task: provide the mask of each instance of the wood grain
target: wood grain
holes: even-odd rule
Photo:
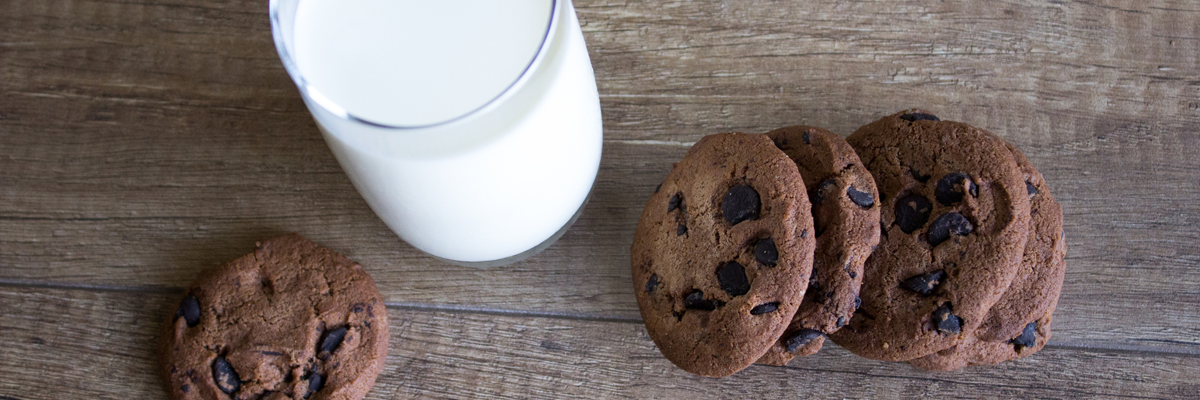
[[[629,283],[628,246],[646,196],[693,141],[706,134],[730,130],[761,132],[787,124],[815,124],[845,135],[877,117],[914,105],[932,109],[943,117],[983,126],[1019,146],[1044,174],[1064,208],[1069,249],[1067,279],[1055,323],[1057,352],[1118,348],[1134,352],[1200,354],[1200,173],[1200,70],[1200,8],[1194,2],[1157,0],[1039,1],[752,1],[656,2],[576,1],[601,92],[606,137],[604,157],[592,201],[575,227],[559,243],[525,263],[484,271],[446,266],[401,243],[365,206],[330,155],[273,50],[264,2],[159,0],[137,3],[97,0],[8,0],[0,3],[0,280],[21,285],[105,288],[158,293],[183,288],[199,271],[252,250],[253,242],[286,232],[298,231],[365,264],[392,304],[496,312],[521,311],[572,318],[636,321],[638,315]]]
[[[430,398],[511,398],[534,399],[583,398],[732,398],[744,397],[901,398],[984,398],[1007,397],[1044,398],[1185,398],[1200,392],[1200,357],[1071,350],[1048,348],[1028,358],[991,367],[975,367],[951,373],[928,373],[901,363],[885,363],[863,359],[833,346],[813,357],[794,360],[789,367],[754,366],[726,379],[708,379],[687,374],[663,359],[639,323],[389,308],[391,334],[387,366],[367,399]],[[178,294],[23,288],[0,285],[0,331],[6,339],[7,356],[0,358],[0,396],[27,400],[73,398],[165,398],[156,371],[155,340],[161,318],[171,313]]]
[[[163,190],[187,191],[186,195],[151,196],[169,200],[213,196],[200,207],[169,207],[166,211],[183,211],[183,215],[22,219],[0,219],[0,239],[7,261],[0,273],[10,282],[50,282],[71,285],[169,289],[185,286],[202,270],[252,250],[254,241],[291,231],[301,232],[364,263],[390,301],[417,304],[451,304],[467,308],[536,311],[605,318],[638,319],[628,271],[628,248],[645,193],[649,193],[672,162],[682,156],[685,147],[610,143],[593,199],[579,222],[561,241],[533,259],[511,267],[485,271],[443,265],[425,257],[401,242],[374,217],[337,169],[328,174],[343,189],[331,195],[320,178],[306,180],[307,172],[288,173],[268,181],[290,180],[306,187],[296,190],[260,191],[227,197],[227,190],[208,187],[213,180],[197,176],[192,184]],[[1184,261],[1176,274],[1143,270],[1146,276],[1137,277],[1137,266],[1111,265],[1110,251],[1083,258],[1072,248],[1066,285],[1056,318],[1056,340],[1065,345],[1110,348],[1169,348],[1173,351],[1200,353],[1197,303],[1200,296],[1183,273],[1196,274]],[[346,210],[344,215],[328,215],[324,207]],[[1112,235],[1102,226],[1095,228],[1096,235]],[[1145,318],[1146,313],[1174,316],[1170,318]],[[231,168],[247,165],[229,158]],[[91,196],[106,196],[106,192],[97,188]],[[141,193],[156,191],[139,183]],[[103,199],[100,203],[119,203],[120,199]],[[161,208],[156,205],[145,205],[148,212]],[[316,150],[326,151],[318,141]]]

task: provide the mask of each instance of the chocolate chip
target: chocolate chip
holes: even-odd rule
[[[931,211],[931,204],[925,197],[918,194],[910,194],[897,201],[895,208],[895,217],[896,223],[904,233],[910,234],[924,226],[927,222]]]
[[[758,305],[752,308],[749,314],[755,315],[759,315],[776,311],[778,308],[779,302],[771,302]]]
[[[660,190],[662,186],[661,182],[660,184],[657,185],[654,191],[654,193],[658,193]]]
[[[341,327],[332,330],[328,330],[324,333],[317,352],[318,356],[323,359],[335,351],[336,351],[343,341],[347,331],[347,327]]]
[[[941,333],[946,334],[957,334],[961,332],[962,321],[961,318],[952,314],[952,307],[950,303],[945,303],[934,311],[932,317],[937,330]]]
[[[754,220],[758,218],[761,205],[759,195],[753,188],[745,185],[736,185],[729,189],[722,201],[721,207],[724,218],[730,225],[735,225],[743,221],[750,220]]]
[[[860,297],[859,296],[855,296],[855,300],[854,305],[855,310],[859,309],[861,306],[862,301]]]
[[[836,188],[836,182],[832,178],[819,184],[818,186],[808,193],[811,203],[815,205],[823,202],[825,197],[828,192]]]
[[[200,315],[200,306],[197,298],[192,295],[188,295],[182,299],[175,315],[175,318],[183,317],[188,327],[194,327],[199,323]]]
[[[681,236],[685,234],[688,230],[685,224],[681,223],[677,225],[677,236]]]
[[[853,279],[857,277],[857,273],[853,271],[847,271],[849,277]]]
[[[839,316],[836,321],[836,327],[838,327],[839,328],[844,326],[845,325],[845,321],[844,317]]]
[[[1030,196],[1036,195],[1039,191],[1038,190],[1033,184],[1027,181],[1026,184],[1027,191]]]
[[[941,282],[945,275],[944,270],[939,270],[915,276],[905,280],[900,284],[902,288],[915,292],[922,295],[928,295],[932,293]]]
[[[802,329],[784,337],[782,344],[787,352],[794,352],[802,346],[823,335],[821,331],[810,329]]]
[[[775,266],[778,260],[778,254],[776,246],[772,238],[760,239],[755,245],[754,252],[756,261],[762,265]]]
[[[949,239],[951,234],[962,236],[969,234],[973,231],[973,225],[964,217],[956,212],[948,212],[936,218],[932,224],[928,234],[928,241],[932,246],[936,246]]]
[[[854,186],[850,186],[847,192],[848,196],[851,200],[853,202],[859,206],[865,208],[869,208],[873,206],[875,202],[874,197],[870,193],[857,190]]]
[[[750,288],[750,284],[745,273],[744,267],[735,261],[729,261],[717,269],[717,278],[720,285],[721,289],[731,296],[739,296],[747,293]]]
[[[811,139],[810,134],[808,130],[807,130],[802,133],[802,138],[806,144],[811,144]]]
[[[956,172],[943,176],[936,184],[935,197],[938,202],[944,205],[950,205],[959,202],[963,199],[964,194],[969,192],[973,196],[977,196],[978,192],[978,188],[967,174],[960,172]]]
[[[323,388],[324,384],[324,377],[320,374],[316,372],[312,372],[308,378],[308,392],[304,396],[305,399],[307,399],[313,394],[317,392]]]
[[[184,393],[189,393],[190,391],[190,385],[185,383],[181,387],[181,391]]]
[[[931,114],[923,113],[910,113],[908,114],[904,114],[898,117],[904,120],[912,122],[924,120],[935,121],[940,121],[940,118]]]
[[[233,394],[239,390],[241,383],[239,376],[233,368],[224,357],[217,357],[212,366],[212,372],[215,384],[222,391],[227,394]]]
[[[668,208],[668,212],[674,211],[676,209],[681,208],[682,202],[683,201],[681,193],[677,193],[673,195],[669,201]]]
[[[1035,329],[1036,331],[1036,321],[1030,323],[1025,326],[1021,334],[1015,338],[1009,341],[1009,343],[1013,344],[1016,350],[1019,351],[1023,348],[1034,347],[1036,343]]]
[[[645,285],[646,292],[651,293],[655,291],[659,283],[659,278],[656,274],[652,274]]]
[[[712,302],[704,299],[704,295],[702,291],[696,290],[687,295],[684,302],[685,308],[703,310],[714,310],[716,305]]]

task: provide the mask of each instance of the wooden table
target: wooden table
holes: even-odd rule
[[[369,210],[332,157],[274,51],[265,0],[1,0],[0,19],[0,399],[164,398],[155,363],[156,331],[197,273],[252,250],[254,241],[297,231],[364,264],[387,299],[392,335],[386,369],[368,398],[709,398],[1110,397],[1197,398],[1200,387],[1200,2],[1180,0],[870,0],[637,2],[582,0],[576,2],[598,81],[605,125],[604,155],[592,201],[576,225],[547,251],[519,264],[487,271],[447,266],[400,242]],[[1029,359],[947,373],[929,373],[902,364],[866,360],[834,346],[784,367],[754,366],[725,379],[699,378],[676,368],[659,354],[640,321],[630,281],[628,246],[644,201],[671,166],[702,135],[728,131],[762,132],[789,124],[817,125],[844,135],[879,117],[914,105],[988,129],[1019,147],[1039,166],[1065,210],[1068,271],[1049,346]]]

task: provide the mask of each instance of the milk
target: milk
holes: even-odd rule
[[[336,158],[375,213],[406,242],[432,255],[455,262],[481,266],[509,263],[547,246],[574,220],[587,198],[598,169],[602,143],[601,119],[596,85],[580,28],[569,0],[478,1],[304,0],[298,2],[272,1],[273,24],[280,54]]]
[[[302,75],[328,99],[366,120],[389,125],[425,126],[447,121],[475,110],[499,95],[519,77],[536,56],[551,20],[553,0],[494,1],[483,0],[434,1],[424,0],[301,0],[295,14],[295,59]]]

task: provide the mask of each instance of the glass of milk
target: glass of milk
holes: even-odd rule
[[[602,126],[596,83],[581,31],[571,0],[270,0],[272,31],[279,55],[337,160],[373,211],[405,241],[432,256],[460,265],[487,267],[517,262],[549,246],[576,220],[589,196],[601,158]]]

